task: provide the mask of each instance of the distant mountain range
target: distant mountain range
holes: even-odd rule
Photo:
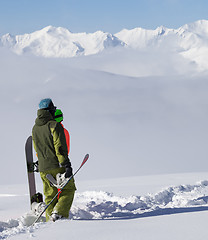
[[[119,46],[123,47],[126,44],[120,40],[115,36],[109,33],[105,33],[101,31],[98,31],[94,33],[72,33],[68,30],[62,27],[58,27],[48,26],[39,31],[34,32],[30,34],[19,35],[13,36],[10,34],[3,35],[0,39],[0,45],[8,48],[18,54],[24,54],[28,53],[33,54],[37,56],[50,57],[73,57],[83,55],[90,55],[98,53],[103,51],[103,50],[111,47],[112,48]]]
[[[187,24],[177,29],[169,29],[163,26],[159,27],[154,30],[149,30],[140,28],[136,28],[131,30],[124,29],[116,34],[107,33],[100,31],[93,33],[73,33],[66,29],[61,27],[56,27],[50,26],[46,27],[41,30],[28,34],[12,36],[11,34],[7,34],[0,37],[0,46],[8,48],[19,55],[26,54],[31,54],[37,56],[48,57],[65,58],[86,55],[84,56],[95,54],[102,52],[106,49],[121,48],[126,48],[149,51],[156,49],[171,51],[180,54],[189,59],[198,63],[203,67],[203,64],[208,65],[208,20],[200,20],[193,23]]]

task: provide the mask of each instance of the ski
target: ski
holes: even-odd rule
[[[78,168],[74,174],[72,174],[63,186],[57,193],[54,197],[50,202],[50,203],[46,205],[46,206],[36,219],[33,223],[32,225],[33,225],[38,222],[41,217],[47,209],[57,197],[62,191],[64,188],[68,183],[79,171],[82,167],[87,161],[89,157],[89,154],[86,154],[79,168]]]

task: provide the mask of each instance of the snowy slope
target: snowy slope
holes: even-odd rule
[[[126,45],[132,48],[136,48],[140,49],[156,45],[160,39],[161,40],[164,36],[166,36],[172,32],[177,32],[172,29],[164,28],[166,27],[161,26],[154,30],[150,30],[141,28],[137,28],[129,30],[128,29],[124,29],[121,31],[115,34],[119,39],[123,39],[121,40],[126,43]]]
[[[87,239],[92,240],[102,240],[115,240],[120,239],[125,240],[127,239],[132,240],[136,240],[139,238],[147,240],[153,240],[157,239],[164,240],[185,240],[183,239],[192,240],[201,240],[206,239],[207,235],[207,212],[194,212],[192,213],[163,216],[151,217],[140,219],[113,221],[115,220],[109,221],[65,221],[47,224],[36,229],[23,229],[22,233],[18,233],[14,236],[7,239],[11,240],[40,239],[50,238],[51,240],[64,239],[69,238],[79,240]]]
[[[82,191],[78,190],[71,211],[70,220],[62,220],[55,223],[39,223],[32,227],[28,227],[23,224],[27,206],[28,197],[26,188],[22,185],[16,185],[16,188],[12,190],[4,189],[4,194],[0,194],[0,204],[4,207],[0,211],[4,211],[4,215],[11,216],[15,214],[13,209],[11,209],[9,200],[13,194],[12,200],[16,202],[16,209],[18,208],[21,213],[16,218],[12,217],[7,219],[0,217],[0,239],[28,239],[28,237],[35,239],[41,239],[46,237],[52,239],[57,239],[58,236],[64,239],[70,234],[70,238],[83,239],[84,236],[92,240],[97,239],[97,235],[101,239],[127,239],[138,239],[138,236],[146,240],[155,239],[184,239],[185,235],[187,240],[198,238],[199,239],[206,234],[205,220],[207,215],[208,205],[208,182],[205,177],[208,173],[193,173],[191,174],[182,174],[149,176],[129,178],[94,181],[88,182],[77,182],[77,186],[86,191]],[[128,195],[127,187],[123,189],[121,194],[115,194],[111,191],[117,188],[120,182],[132,189],[134,193],[137,192],[137,195]],[[145,187],[146,194],[140,195],[140,190]],[[112,184],[106,186],[108,182]],[[17,196],[17,192],[22,193]],[[100,188],[100,191],[95,190]],[[103,191],[104,189],[109,191]]]

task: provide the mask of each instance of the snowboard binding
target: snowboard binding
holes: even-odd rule
[[[31,172],[29,173],[34,172],[39,172],[38,163],[38,161],[30,163],[27,163],[27,168],[28,172]]]
[[[42,194],[38,192],[39,193],[34,194],[31,198],[31,204],[35,202],[38,203],[44,202],[43,201],[43,195]]]

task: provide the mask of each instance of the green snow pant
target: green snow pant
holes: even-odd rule
[[[71,207],[73,201],[74,195],[76,189],[74,181],[74,179],[71,179],[67,185],[65,186],[60,195],[59,200],[58,198],[53,201],[51,205],[47,208],[46,213],[46,221],[50,220],[50,217],[53,211],[65,218],[69,218],[69,211]],[[45,198],[45,204],[49,204],[56,194],[57,194],[58,190],[56,187],[51,186],[50,182],[49,181],[46,177],[47,174],[51,174],[56,180],[56,175],[59,173],[63,173],[65,172],[65,168],[58,168],[44,172],[40,172],[40,175],[43,182],[43,190]]]

